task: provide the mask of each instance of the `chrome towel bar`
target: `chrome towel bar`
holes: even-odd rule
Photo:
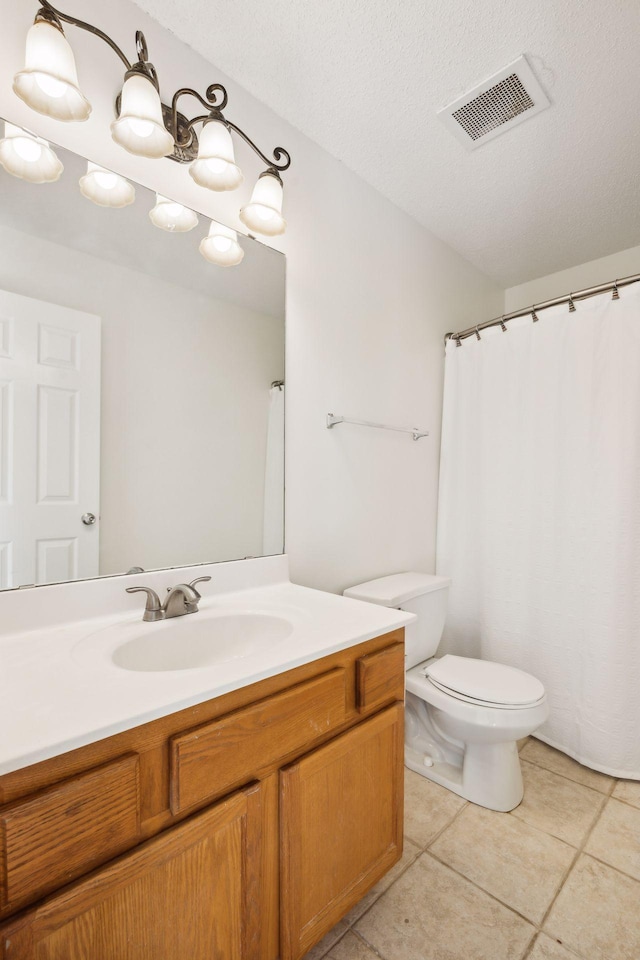
[[[429,436],[428,432],[421,431],[416,427],[400,427],[394,426],[336,415],[332,413],[328,413],[326,419],[326,428],[330,429],[336,425],[342,423],[346,423],[410,434],[414,441]]]

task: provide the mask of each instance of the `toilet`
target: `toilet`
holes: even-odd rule
[[[549,709],[542,682],[524,671],[494,662],[446,654],[439,658],[435,656],[443,632],[450,578],[407,572],[376,579],[344,590],[344,596],[399,609],[415,614],[417,619],[405,628],[406,709],[405,720],[405,763],[407,767],[470,801],[493,810],[506,812],[517,806],[523,798],[523,783],[516,741],[529,735],[548,719]]]

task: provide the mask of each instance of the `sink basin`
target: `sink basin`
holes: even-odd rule
[[[181,670],[201,668],[249,657],[268,646],[285,639],[292,632],[292,625],[283,618],[260,614],[233,614],[202,618],[196,615],[174,618],[161,624],[153,624],[146,630],[126,641],[114,649],[111,658],[115,665],[127,670],[148,672]]]
[[[144,623],[138,620],[134,623],[112,625],[91,635],[75,646],[74,657],[84,662],[95,661],[96,655],[107,656],[115,666],[125,670],[143,672],[179,671],[201,669],[253,656],[285,640],[293,631],[293,624],[283,617],[260,613],[235,612],[204,614],[200,613],[174,618],[157,623]]]

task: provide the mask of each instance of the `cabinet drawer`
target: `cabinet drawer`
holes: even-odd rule
[[[43,894],[60,887],[127,849],[135,843],[140,831],[139,798],[139,763],[137,755],[127,755],[117,760],[57,784],[40,793],[0,808],[0,900],[3,910],[31,902]]]
[[[344,669],[338,668],[186,733],[172,738],[170,746],[171,811],[175,814],[209,798],[221,794],[226,789],[254,776],[259,770],[316,740],[344,722],[346,718],[346,674]]]
[[[404,697],[405,667],[404,660],[404,643],[396,643],[377,652],[360,657],[357,662],[356,681],[356,701],[359,712],[363,712],[392,701],[402,701]]]

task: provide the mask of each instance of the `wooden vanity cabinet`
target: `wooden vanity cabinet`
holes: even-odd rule
[[[175,960],[181,956],[193,960],[256,960],[260,957],[259,890],[261,864],[260,818],[260,785],[256,784],[165,832],[47,900],[29,914],[3,929],[4,956],[9,960]]]
[[[300,958],[331,929],[393,865],[402,855],[403,819],[403,794],[398,787],[403,775],[403,728],[402,705],[397,703],[281,771],[281,953],[284,958]]]
[[[330,656],[63,755],[0,777],[0,959],[5,960],[173,960],[180,956],[200,960],[298,960],[336,924],[402,855],[404,653],[401,629]]]

